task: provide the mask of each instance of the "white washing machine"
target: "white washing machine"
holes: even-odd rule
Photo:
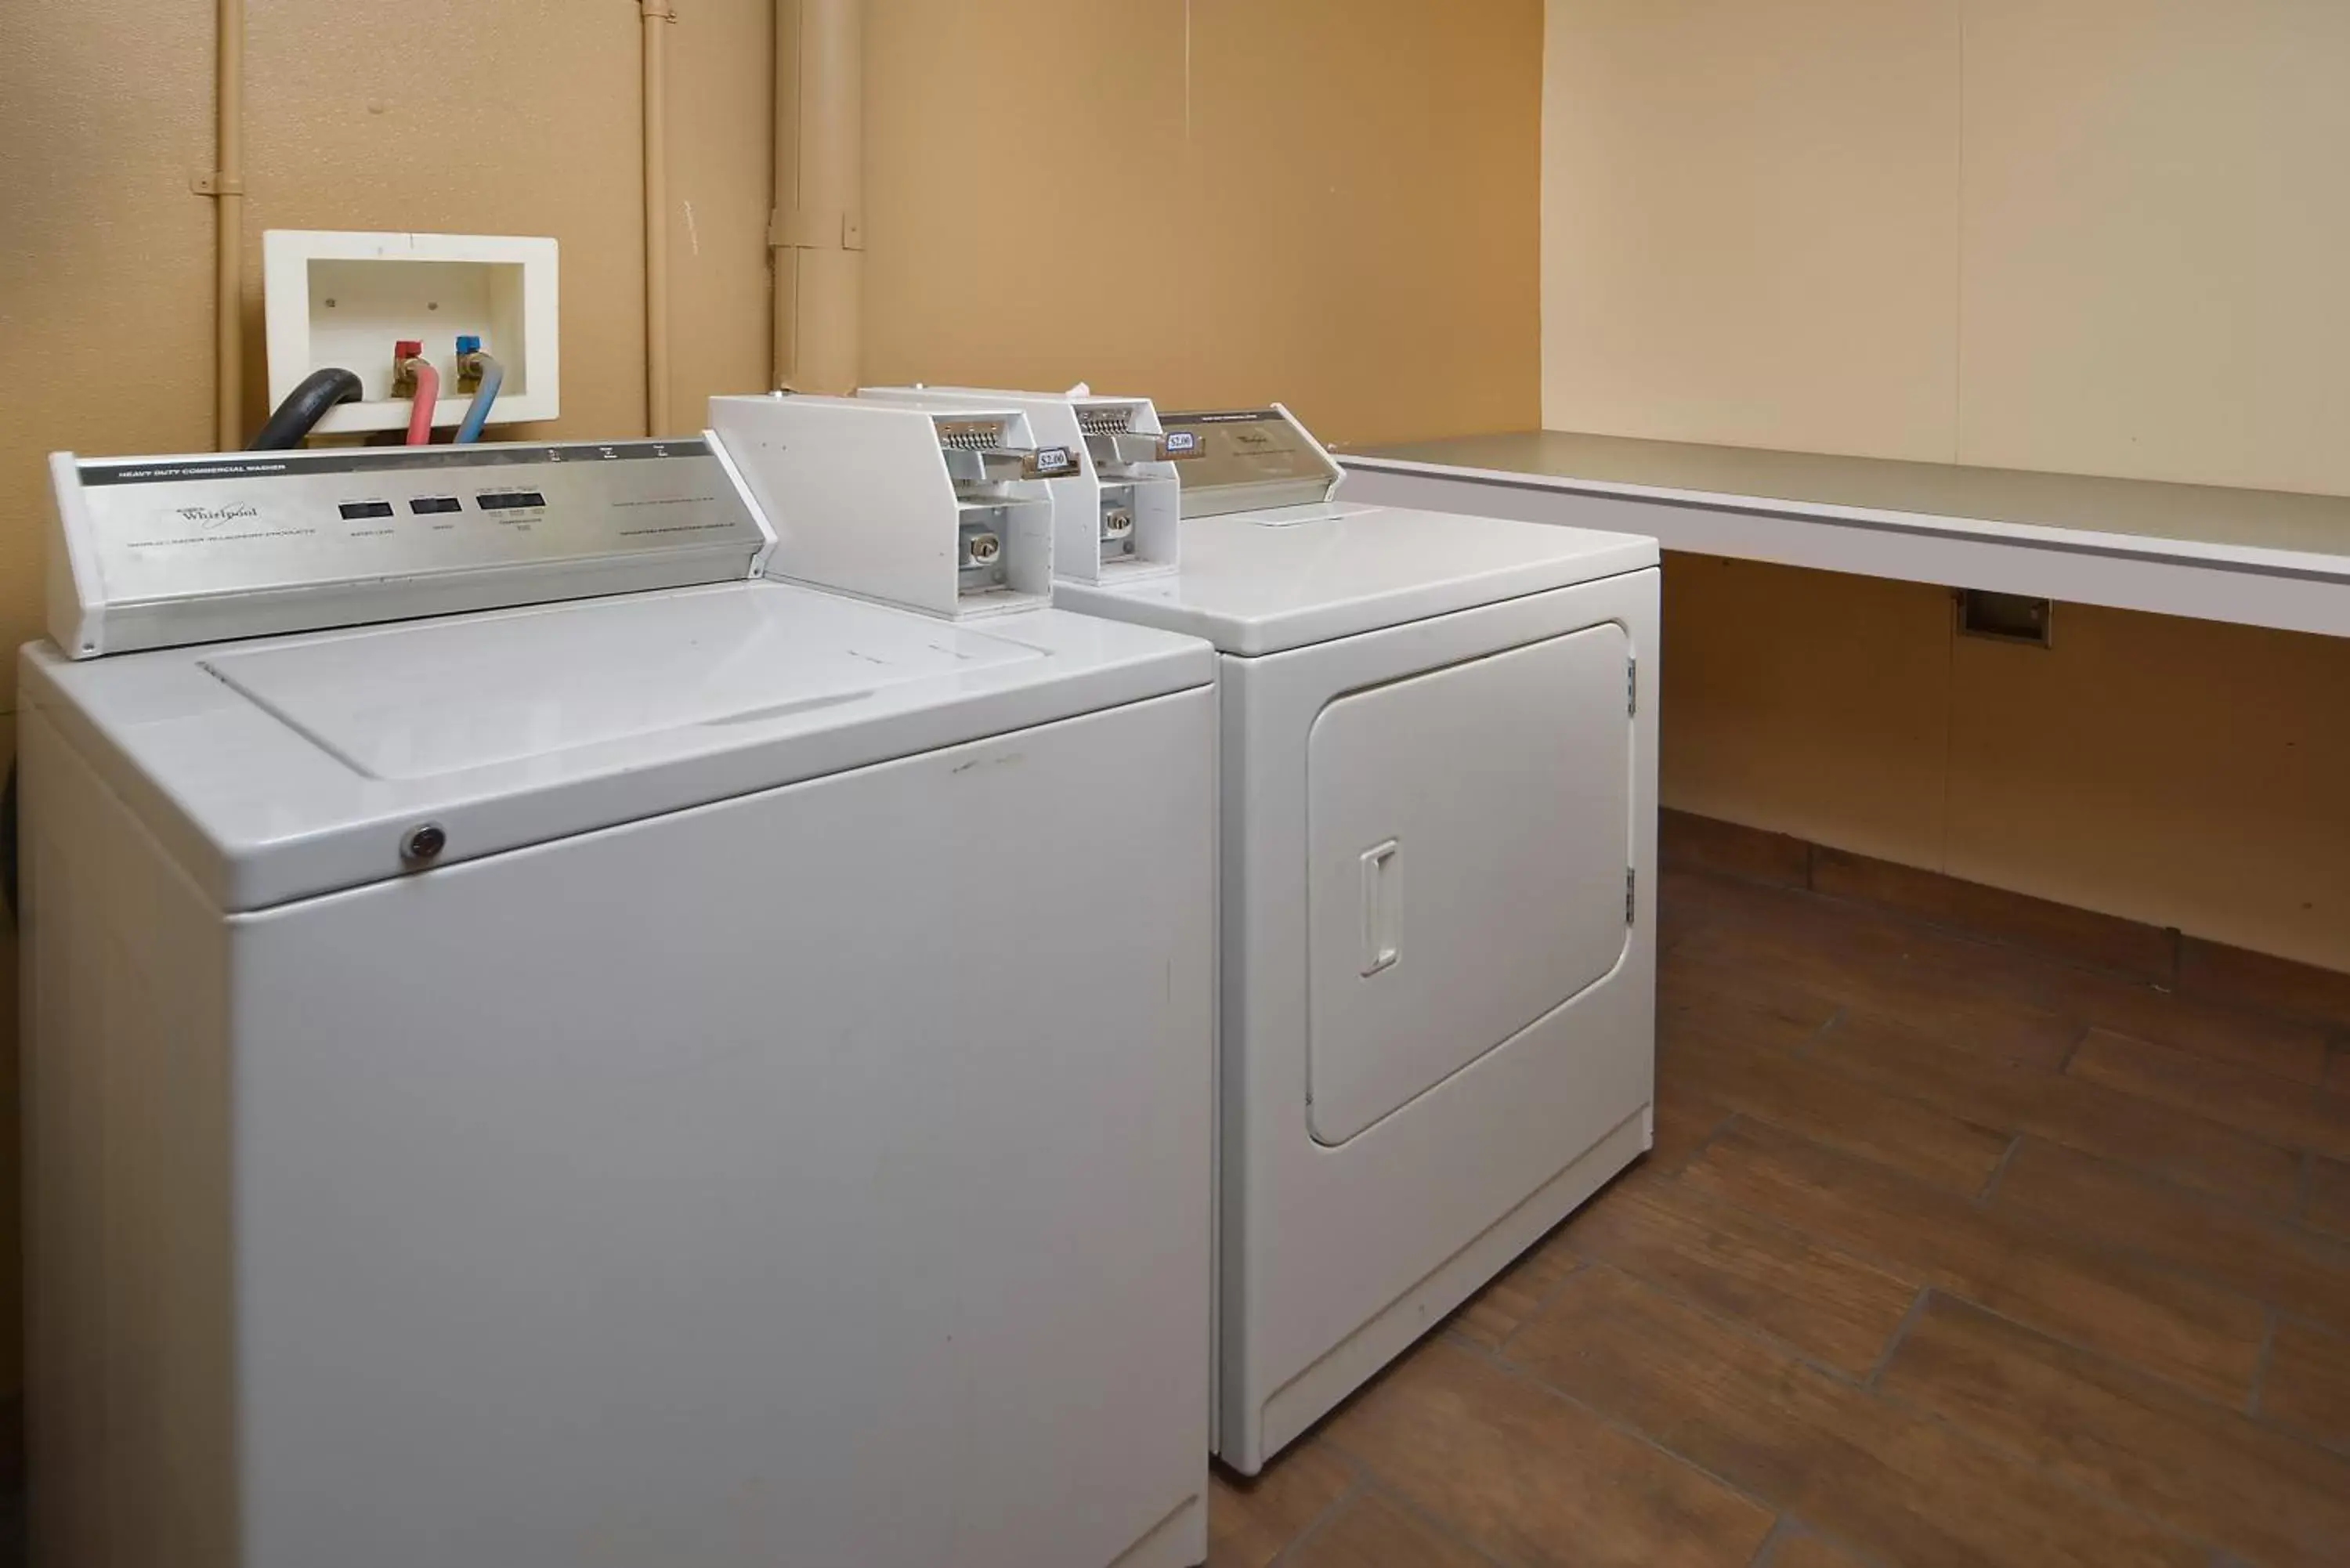
[[[1045,609],[964,627],[748,576],[771,537],[706,442],[688,441],[57,462],[54,637],[21,655],[33,1518],[37,1562],[225,1568],[776,1568],[1189,1564],[1204,1556],[1211,1251],[1215,662],[1202,642]]]
[[[1093,614],[1201,635],[1221,649],[1223,812],[1219,1453],[1251,1474],[1648,1147],[1654,1064],[1654,890],[1657,732],[1652,688],[1659,639],[1659,547],[1649,538],[1334,502],[1337,466],[1284,410],[1162,415],[1168,431],[1196,431],[1200,454],[1183,464],[1180,571],[1128,588],[1058,583],[1055,602]]]

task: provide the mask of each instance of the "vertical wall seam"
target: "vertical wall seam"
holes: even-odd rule
[[[1182,71],[1183,135],[1179,201],[1183,204],[1180,226],[1188,246],[1199,243],[1191,219],[1195,197],[1195,161],[1193,142],[1193,19],[1191,0],[1182,0],[1183,42]],[[1199,309],[1187,307],[1180,312],[1184,339],[1182,357],[1185,397],[1188,401],[1200,398]],[[1186,267],[1185,289],[1197,289],[1200,271],[1196,255]]]
[[[216,0],[215,159],[208,190],[213,201],[215,233],[215,445],[219,451],[234,451],[242,446],[243,345],[244,109],[244,0]]]
[[[1951,271],[1953,330],[1951,379],[1952,415],[1950,462],[1960,463],[1964,448],[1963,432],[1965,338],[1965,286],[1968,227],[1966,162],[1967,76],[1966,48],[1969,0],[1951,0],[1956,26],[1955,56],[1954,239]],[[1943,737],[1940,799],[1936,825],[1936,869],[1952,875],[1952,810],[1957,708],[1957,612],[1954,599],[1945,619],[1946,658],[1945,685],[1941,704]]]
[[[668,433],[670,412],[670,358],[668,265],[666,96],[666,39],[662,29],[678,19],[669,0],[639,0],[642,39],[642,189],[644,214],[646,431],[651,437]]]
[[[1964,354],[1964,309],[1968,223],[1966,172],[1966,123],[1967,92],[1966,52],[1968,8],[1972,0],[1952,0],[1956,16],[1956,127],[1954,212],[1955,228],[1952,266],[1953,308],[1952,417],[1950,462],[1963,462]]]

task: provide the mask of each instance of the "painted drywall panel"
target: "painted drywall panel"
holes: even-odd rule
[[[1958,363],[1955,286],[1960,187],[1959,0],[1549,0],[1543,143],[1543,421],[1547,427],[1665,439],[1948,461],[1955,438]]]
[[[1272,5],[1230,0],[1014,0],[984,8],[948,0],[886,0],[868,12],[866,371],[868,380],[969,381],[1141,390],[1172,406],[1281,398],[1333,441],[1532,424],[1536,415],[1539,5],[1533,0],[1451,7],[1307,0]]]
[[[773,193],[774,5],[765,0],[679,0],[680,21],[669,29],[669,219],[671,432],[698,431],[707,423],[707,399],[713,394],[759,392],[772,385],[772,275],[766,240]]]
[[[1662,796],[1667,805],[2260,950],[2350,971],[2350,731],[2340,721],[2350,683],[2350,640],[2065,604],[2056,607],[2054,647],[2024,648],[1953,636],[1948,594],[1935,587],[1675,554],[1666,556]]]
[[[2332,0],[1968,0],[1964,57],[1966,142],[1962,314],[1964,380],[1958,456],[1965,462],[2286,489],[2350,491],[2350,318],[2342,280],[2350,274],[2350,7]]]
[[[1184,305],[1194,358],[1191,400],[1223,402],[1281,398],[1325,439],[1349,443],[1530,425],[1538,415],[1538,155],[1542,12],[1537,0],[1491,0],[1444,5],[1337,0],[1191,0],[1191,138],[1185,212],[1192,275]]]
[[[867,381],[1062,388],[1083,379],[1102,389],[1180,397],[1193,326],[1182,313],[1186,7],[1182,0],[1006,0],[983,6],[962,0],[876,0],[867,9],[864,365]]]
[[[2067,605],[2056,607],[2052,648],[2045,650],[1957,639],[1952,664],[1946,870],[1954,875],[2350,971],[2350,640]]]
[[[1940,860],[1951,615],[1948,594],[1936,587],[1821,573],[1761,563],[1670,553],[1665,557],[1661,797],[1665,806],[1746,824],[1912,865],[1937,866]]]
[[[7,417],[0,424],[0,649],[42,635],[41,588],[47,488],[44,454],[56,449],[96,453],[175,452],[211,446],[212,357],[211,203],[190,192],[189,180],[210,165],[212,7],[205,0],[78,0],[73,5],[0,6],[0,381]],[[14,670],[0,684],[0,711],[15,708]]]
[[[394,7],[316,5],[313,0],[253,0],[247,17],[247,428],[265,418],[259,234],[265,228],[368,229],[554,235],[561,244],[564,431],[588,436],[644,432],[639,22],[633,5],[484,5],[476,0],[417,0]]]

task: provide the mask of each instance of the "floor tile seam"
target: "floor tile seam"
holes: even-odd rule
[[[1873,1391],[1877,1388],[1885,1371],[1918,1321],[1924,1316],[1935,1290],[1931,1284],[1921,1285],[1867,1373],[1860,1381],[1863,1387]]]
[[[2343,1449],[2275,1425],[2272,1417],[2251,1416],[2242,1406],[2230,1404],[2113,1353],[2076,1343],[1998,1309],[1947,1291],[1935,1293],[1990,1317],[2021,1334],[2048,1341],[2099,1365],[2149,1382],[2170,1394],[2184,1397],[2210,1413],[2233,1419],[2250,1421],[2265,1434],[2290,1440],[2297,1446],[2333,1459],[2350,1459],[2350,1449]]]
[[[1982,1205],[1984,1211],[2067,1244],[2109,1256],[2219,1293],[2271,1314],[2341,1336],[2350,1336],[2350,1310],[2339,1321],[2313,1316],[2294,1306],[2209,1272],[2209,1265],[2196,1265],[2098,1234],[2068,1231],[2039,1210],[2011,1200],[1993,1200]],[[2345,1290],[2350,1290],[2350,1241],[2312,1231],[2208,1194],[2182,1187],[2181,1193],[2227,1206],[2282,1239],[2296,1237],[2343,1251],[2342,1268]],[[2326,1270],[2332,1265],[2318,1262],[2310,1266]]]
[[[1364,1467],[1357,1462],[1349,1462],[1349,1483],[1295,1531],[1266,1562],[1265,1568],[1278,1568],[1293,1560],[1293,1555],[1355,1499],[1371,1489],[1371,1481],[1366,1478]]]
[[[1678,1162],[1669,1167],[1661,1165],[1656,1168],[1660,1177],[1669,1181],[1677,1181],[1691,1162],[1708,1150],[1731,1123],[1742,1114],[1731,1107],[1722,1106],[1723,1116],[1707,1133],[1704,1137],[1683,1153]]]
[[[2233,1408],[2208,1393],[2160,1371],[2091,1347],[2043,1324],[2024,1323],[1981,1300],[1986,1280],[1979,1276],[1959,1281],[1957,1270],[1907,1262],[1881,1252],[1817,1234],[1786,1218],[1727,1195],[1706,1192],[1708,1198],[1794,1232],[1822,1250],[1866,1265],[1902,1282],[1916,1284],[2005,1318],[2068,1348],[2117,1362],[2175,1390],[2225,1409]],[[2262,1311],[2263,1304],[2237,1292],[2169,1271],[2156,1270]],[[2050,1232],[2054,1239],[2071,1246],[2085,1245],[2060,1232]],[[2012,1210],[1999,1211],[2021,1222],[2024,1217]],[[2130,1254],[2117,1254],[2131,1262],[2143,1262]],[[2290,1321],[2308,1322],[2285,1314]],[[1996,1276],[1987,1282],[1996,1287]],[[2045,1231],[2043,1226],[2026,1227]]]
[[[1806,876],[1803,884],[1795,885],[1704,865],[1679,864],[1665,868],[1815,900],[1839,909],[1867,911],[1982,948],[2019,953],[2060,969],[2117,979],[2155,994],[2189,997],[2210,1006],[2249,1013],[2260,1019],[2338,1030],[2345,1041],[2350,1041],[2350,1025],[2271,1008],[2251,1001],[2181,990],[2178,952],[2185,936],[2175,928],[2161,928],[2171,950],[2167,978],[2133,966],[2097,963],[2057,944],[1994,934],[1981,926],[1959,923],[1899,904],[1848,894],[1825,891],[1817,887],[1812,852],[1827,846],[1799,839],[1806,847]],[[2043,898],[2059,908],[2095,916],[2101,912]],[[1987,884],[1973,884],[1998,893],[2013,893]],[[1908,867],[1930,876],[1949,876],[1919,867]]]
[[[1910,1418],[1934,1425],[1966,1445],[2005,1458],[2074,1496],[2103,1502],[2152,1529],[2190,1545],[2210,1547],[2215,1543],[2147,1514],[2123,1501],[2055,1472],[2037,1459],[1970,1430],[1940,1416],[1831,1371],[1753,1325],[1724,1317],[1695,1303],[1684,1302],[1634,1274],[1625,1276],[1679,1303],[1725,1332],[1789,1357],[1824,1376],[1848,1393]],[[1534,1370],[1490,1353],[1479,1353],[1499,1369],[1580,1408],[1607,1426],[1634,1438],[1777,1514],[1794,1511],[1795,1501],[1776,1501],[1733,1481],[1639,1428],[1549,1382]],[[1615,1268],[1603,1261],[1594,1266]]]
[[[1804,1058],[1840,1077],[1986,1132],[2012,1138],[2030,1137],[2097,1158],[2107,1159],[2199,1195],[2231,1201],[2228,1194],[2183,1181],[2154,1166],[2087,1147],[2069,1136],[2051,1130],[2047,1122],[2032,1123],[2010,1116],[1990,1120],[1974,1113],[1970,1108],[1956,1106],[1916,1087],[1897,1084],[1808,1054]],[[2023,1067],[2047,1078],[2050,1084],[2067,1082],[2086,1087],[2107,1087],[2085,1079],[2072,1078],[2051,1068],[2035,1068],[2030,1064],[2005,1058],[2014,1066]],[[2265,1143],[2238,1128],[2200,1116],[2196,1119],[2210,1127],[2288,1154],[2295,1151]],[[2131,1095],[2132,1100],[2172,1115],[2194,1115],[2166,1104]],[[1936,1045],[1955,1056],[1968,1059],[1969,1054],[1956,1047]],[[2250,1204],[2239,1204],[2249,1212],[2277,1218]],[[2034,1090],[2047,1086],[2034,1084]]]
[[[1637,1425],[1550,1383],[1524,1366],[1481,1347],[1466,1347],[1466,1351],[1508,1377],[1576,1409],[1604,1428],[1669,1459],[1673,1464],[1698,1474],[1714,1485],[1776,1517],[1783,1505],[1734,1481],[1669,1446]]]
[[[2097,963],[2055,945],[1992,934],[1981,928],[1937,918],[1899,905],[1856,896],[1808,888],[1795,889],[1839,909],[1877,913],[1893,921],[1993,952],[2018,954],[2060,970],[2119,981],[2153,993],[2167,994],[2157,978],[2137,968]]]
[[[1507,1568],[1503,1562],[1467,1535],[1457,1521],[1424,1505],[1383,1480],[1371,1482],[1364,1489],[1367,1494],[1378,1496],[1401,1511],[1432,1533],[1493,1568]]]
[[[2246,1417],[2257,1421],[2261,1415],[2261,1405],[2268,1374],[2272,1366],[2278,1326],[2278,1314],[2271,1308],[2266,1314],[2266,1324],[2262,1342],[2256,1356],[2251,1386],[2244,1409]]]
[[[1873,1387],[1869,1393],[1888,1409],[1935,1427],[1972,1446],[2019,1465],[2052,1485],[2077,1498],[2105,1505],[2137,1523],[2189,1545],[2214,1552],[2221,1548],[2216,1540],[2151,1513],[2137,1505],[2064,1473],[2028,1450],[1974,1429],[1940,1412],[1919,1405],[1894,1391]]]
[[[1761,1325],[1730,1316],[1683,1293],[1673,1283],[1614,1257],[1592,1253],[1578,1273],[1602,1269],[1633,1282],[1677,1305],[1749,1339],[1851,1389],[1864,1390],[1866,1375],[1851,1373],[1836,1366],[1810,1351]],[[1523,1370],[1523,1365],[1510,1360],[1509,1350],[1542,1314],[1534,1314],[1498,1346],[1479,1349],[1499,1363]]]
[[[2085,1140],[2049,1129],[2043,1125],[2016,1127],[2015,1135],[2117,1167],[2187,1199],[2218,1204],[2272,1227],[2287,1225],[2293,1220],[2290,1212],[2281,1213],[2228,1191],[2216,1189],[2185,1179],[2174,1171],[2141,1159],[2087,1146]],[[2254,1135],[2175,1106],[2133,1096],[2140,1103],[2173,1114],[2191,1116],[2202,1126],[2241,1137],[2262,1148],[2288,1157],[2305,1155],[2308,1151],[2266,1141]]]
[[[1980,1207],[1989,1208],[2001,1183],[2027,1134],[2020,1130],[2012,1135],[2008,1143],[1975,1196],[1975,1201]]]
[[[1975,1192],[1947,1185],[1902,1167],[1891,1165],[1855,1147],[1835,1144],[1744,1103],[1722,1102],[1735,1115],[1789,1137],[1800,1139],[1827,1153],[1872,1164],[1885,1170],[1926,1184],[1939,1191],[1973,1201],[1980,1195],[1980,1182]],[[1991,1136],[2012,1137],[2016,1135],[1970,1123],[1963,1123]],[[1723,1130],[1718,1127],[1700,1148],[1691,1150],[1689,1158],[1693,1159]]]
[[[1747,1564],[1747,1568],[1772,1568],[1784,1542],[1797,1533],[1787,1512],[1782,1510],[1774,1516],[1771,1529],[1758,1544]]]
[[[1821,1541],[1864,1568],[1899,1568],[1877,1552],[1861,1548],[1838,1532],[1813,1523],[1806,1516],[1791,1511],[1786,1516],[1794,1524],[1796,1537],[1808,1536]]]
[[[2350,1109],[2350,1090],[2330,1087],[2323,1083],[2309,1083],[2231,1056],[2216,1055],[2169,1041],[2156,1039],[2127,1028],[2097,1023],[2091,1021],[2081,1041],[2076,1041],[2065,1058],[2065,1069],[2069,1074],[2073,1058],[2090,1033],[2105,1033],[2137,1044],[2191,1058],[2199,1064],[2251,1077],[2259,1085],[2272,1089],[2280,1094],[2297,1097],[2316,1096],[2323,1101],[2340,1101]]]

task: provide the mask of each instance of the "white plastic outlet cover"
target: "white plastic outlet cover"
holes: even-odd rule
[[[413,410],[411,399],[393,394],[393,347],[401,340],[418,341],[442,379],[433,425],[452,428],[462,421],[470,395],[457,389],[457,339],[475,336],[504,369],[504,383],[488,418],[493,424],[550,420],[560,414],[558,245],[553,238],[389,233],[272,230],[264,234],[264,276],[270,403],[275,406],[317,369],[339,366],[360,377],[362,399],[330,410],[316,429],[323,434],[405,428]]]

